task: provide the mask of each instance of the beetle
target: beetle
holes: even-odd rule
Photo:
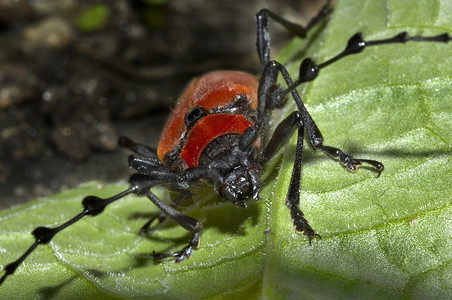
[[[246,207],[248,199],[259,201],[261,169],[279,150],[297,130],[297,141],[293,169],[286,200],[296,231],[307,235],[310,244],[313,237],[320,237],[309,224],[299,206],[300,196],[299,192],[304,133],[314,150],[320,150],[343,164],[349,171],[354,172],[363,164],[373,166],[379,176],[385,167],[381,162],[369,159],[358,159],[338,148],[324,145],[322,134],[304,105],[296,89],[300,84],[314,80],[322,69],[347,56],[361,52],[368,46],[410,42],[447,42],[452,40],[447,33],[429,37],[410,36],[406,31],[386,39],[365,41],[360,33],[353,35],[344,50],[319,65],[307,57],[300,65],[298,79],[294,81],[284,66],[278,62],[270,59],[270,38],[268,32],[268,18],[280,23],[292,33],[300,37],[306,37],[306,32],[332,12],[329,1],[306,27],[290,22],[265,9],[256,14],[257,30],[257,46],[262,72],[260,80],[252,75],[235,71],[220,71],[209,73],[193,81],[182,95],[164,130],[157,151],[124,137],[118,143],[136,153],[129,157],[129,166],[137,171],[129,179],[130,187],[124,191],[105,199],[93,195],[85,197],[82,202],[83,211],[63,224],[54,228],[38,227],[32,233],[36,240],[27,251],[15,261],[4,267],[5,272],[0,280],[1,285],[39,245],[49,243],[56,234],[86,216],[98,216],[107,206],[129,194],[146,197],[162,211],[158,218],[169,217],[192,234],[187,246],[173,253],[153,253],[154,258],[159,259],[173,256],[178,263],[190,257],[199,244],[202,226],[201,222],[178,211],[177,204],[169,205],[163,202],[149,189],[153,186],[170,183],[176,189],[187,190],[191,183],[202,180],[213,183],[215,191],[223,198],[240,207]],[[272,110],[284,105],[289,95],[294,99],[297,109],[277,125],[269,140],[265,139]],[[285,86],[277,85],[279,75],[285,80]],[[156,218],[153,218],[142,227],[146,230]]]

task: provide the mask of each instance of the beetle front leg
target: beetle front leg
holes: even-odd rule
[[[291,178],[286,199],[286,205],[290,208],[291,212],[291,216],[294,221],[295,228],[298,233],[302,233],[308,236],[310,245],[312,238],[316,236],[320,238],[322,237],[315,232],[304,217],[303,212],[299,209],[300,192],[301,170],[302,157],[304,134],[304,126],[301,118],[300,118],[297,137],[297,143],[295,156],[293,169]]]
[[[364,163],[369,164],[377,170],[379,176],[384,169],[384,165],[378,161],[366,159],[357,159],[338,148],[323,145],[323,137],[319,129],[310,115],[294,86],[294,84],[286,68],[276,61],[269,61],[266,66],[259,86],[259,111],[264,111],[266,107],[271,107],[276,103],[282,102],[289,92],[292,96],[302,117],[309,141],[314,150],[321,150],[333,158],[338,160],[342,164],[351,172],[356,172],[359,167]],[[279,87],[275,89],[273,86],[279,73],[281,74],[289,88],[285,90]],[[303,67],[303,69],[309,69],[308,65]]]
[[[336,147],[327,146],[323,144],[323,137],[319,129],[310,115],[304,106],[305,105],[298,105],[302,114],[304,123],[306,124],[306,131],[308,135],[308,139],[311,145],[314,150],[321,150],[332,158],[337,160],[345,167],[351,172],[356,172],[361,165],[365,163],[375,168],[377,172],[377,177],[379,177],[381,173],[384,169],[384,165],[380,162],[375,160],[365,159],[358,159]]]
[[[199,246],[200,236],[200,232],[202,228],[202,222],[183,214],[173,207],[163,202],[153,193],[148,188],[145,190],[140,190],[138,194],[141,196],[145,196],[165,214],[185,229],[193,233],[188,245],[182,249],[173,253],[152,253],[154,259],[162,259],[168,257],[175,257],[177,262],[181,262],[187,258],[189,258],[195,249]],[[149,182],[148,186],[153,186],[157,184],[168,183],[176,184],[179,186],[185,186],[189,182],[193,182],[198,180],[205,175],[206,170],[202,168],[190,168],[182,172],[178,173],[165,168],[152,168],[153,164],[152,163],[143,169],[143,173],[133,175],[134,180],[142,186],[146,186],[145,182]],[[146,166],[146,160],[141,157],[132,156],[129,160],[129,164],[134,168],[140,170],[139,165],[142,161]]]
[[[322,145],[317,147],[333,158],[339,161],[345,167],[351,172],[356,172],[360,166],[364,163],[366,163],[374,167],[377,171],[377,177],[379,177],[384,168],[383,163],[374,160],[364,159],[359,159],[355,158],[349,154],[342,151],[341,149],[329,146],[324,146]]]
[[[309,244],[314,236],[321,237],[311,227],[299,207],[300,197],[300,191],[299,191],[301,176],[301,170],[304,134],[305,127],[303,123],[302,114],[298,111],[294,111],[277,126],[269,142],[266,146],[259,158],[258,161],[262,164],[266,163],[269,159],[275,155],[282,145],[286,144],[287,140],[292,136],[294,130],[298,128],[297,137],[297,143],[291,179],[286,197],[286,204],[291,212],[291,216],[293,220],[295,228],[298,233],[303,233],[309,237]]]
[[[156,215],[151,218],[144,224],[140,230],[140,233],[145,234],[149,236],[151,232],[152,232],[158,229],[159,225],[163,223],[168,217],[164,212],[160,212],[160,213]],[[190,191],[186,190],[180,190],[176,188],[174,188],[170,186],[169,188],[170,190],[175,192],[180,193],[172,202],[170,205],[171,207],[176,208],[182,203],[191,195]],[[152,227],[151,228],[151,224],[157,220],[157,224]]]
[[[181,262],[186,259],[190,257],[194,249],[198,248],[200,240],[200,232],[202,228],[202,223],[199,221],[183,214],[174,208],[166,204],[159,199],[156,195],[149,191],[146,196],[150,200],[160,209],[168,216],[172,218],[175,221],[181,226],[187,230],[193,233],[193,235],[189,242],[189,244],[182,249],[173,253],[154,253],[152,254],[155,259],[160,259],[168,257],[176,257],[176,262]]]
[[[161,212],[160,213],[156,215],[151,218],[141,227],[140,232],[142,234],[146,234],[144,235],[150,236],[150,233],[156,229],[158,225],[165,221],[167,219],[167,215],[165,213]],[[156,225],[151,228],[151,224],[156,220],[158,221],[157,225]]]

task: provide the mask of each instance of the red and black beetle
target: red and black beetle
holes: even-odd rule
[[[161,201],[150,189],[155,185],[170,184],[176,189],[187,190],[191,183],[202,180],[213,183],[216,192],[223,198],[229,200],[237,206],[245,207],[248,199],[259,201],[261,168],[286,142],[297,129],[297,143],[291,180],[285,201],[290,211],[296,231],[307,235],[310,241],[315,236],[319,236],[308,223],[299,207],[299,192],[304,131],[313,149],[321,150],[340,162],[350,171],[356,171],[362,163],[367,163],[376,169],[379,176],[384,165],[376,160],[357,159],[337,148],[324,145],[320,131],[306,109],[296,89],[300,84],[314,80],[321,69],[346,56],[363,51],[367,46],[414,41],[447,42],[451,40],[448,33],[431,37],[413,37],[404,32],[388,39],[365,41],[360,32],[351,37],[345,49],[337,55],[318,65],[308,58],[301,62],[298,79],[294,82],[285,67],[276,61],[270,59],[270,38],[268,32],[268,16],[280,23],[292,33],[303,38],[309,29],[330,13],[329,1],[306,27],[292,23],[264,9],[256,15],[257,29],[257,47],[262,70],[261,78],[241,72],[223,71],[212,72],[194,80],[183,94],[164,130],[157,151],[122,137],[118,143],[138,154],[129,156],[129,166],[137,171],[129,178],[130,188],[105,200],[95,196],[88,196],[83,199],[83,211],[62,225],[53,228],[39,227],[32,232],[36,240],[21,257],[6,266],[0,284],[41,244],[47,243],[59,232],[86,216],[99,215],[108,205],[129,194],[148,197],[162,212],[157,218],[169,217],[193,234],[187,246],[177,252],[166,254],[154,253],[154,258],[175,257],[179,263],[190,256],[199,243],[202,223],[178,211],[176,202],[171,206]],[[279,124],[267,142],[265,138],[271,112],[275,108],[283,106],[290,94],[298,108]],[[277,85],[279,74],[284,79],[286,86]],[[155,217],[142,228],[147,229]]]

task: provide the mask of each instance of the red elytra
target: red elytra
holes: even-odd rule
[[[191,82],[181,96],[162,133],[157,152],[158,158],[170,168],[177,168],[166,162],[165,155],[174,150],[180,148],[179,154],[185,162],[185,168],[194,167],[198,166],[198,160],[201,153],[206,146],[214,139],[219,136],[226,134],[242,134],[249,127],[255,124],[245,116],[246,111],[239,111],[233,114],[228,112],[228,114],[212,112],[230,105],[238,95],[245,95],[249,103],[250,109],[256,110],[258,105],[257,92],[259,81],[255,76],[247,73],[236,71],[215,71],[195,79]],[[204,117],[191,128],[187,128],[185,121],[186,114],[194,107],[201,107],[207,112],[207,116]]]

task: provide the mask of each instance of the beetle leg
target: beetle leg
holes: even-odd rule
[[[168,216],[172,218],[175,221],[181,226],[187,230],[193,233],[193,235],[189,242],[189,244],[181,250],[173,253],[153,253],[154,259],[160,259],[168,257],[176,257],[176,262],[181,262],[186,258],[190,257],[194,249],[199,246],[200,236],[200,232],[202,228],[202,223],[195,219],[183,214],[174,208],[166,204],[159,199],[156,195],[149,191],[146,196],[150,200],[160,209]]]
[[[319,129],[310,115],[300,97],[296,89],[289,89],[300,113],[311,145],[314,150],[321,150],[330,156],[336,159],[350,171],[355,172],[361,165],[363,163],[369,164],[377,170],[379,176],[385,166],[380,162],[374,160],[364,159],[357,159],[337,148],[323,145],[323,137]],[[263,107],[258,109],[263,111],[268,103],[272,103],[276,101],[271,98],[279,98],[278,101],[283,98],[288,90],[284,90],[280,88],[272,89],[272,83],[280,72],[289,87],[293,86],[294,84],[288,72],[284,66],[275,61],[270,61],[266,66],[259,87],[259,98],[265,100],[260,100],[259,105]],[[269,158],[271,157],[268,153],[265,157]]]
[[[258,162],[262,165],[266,164],[270,158],[272,158],[278,151],[289,139],[292,135],[295,129],[299,127],[303,126],[301,118],[301,114],[298,110],[291,113],[291,114],[278,124],[272,135],[270,140],[258,158]]]
[[[133,192],[140,196],[145,196],[165,214],[185,229],[193,233],[188,245],[181,250],[173,253],[153,253],[154,259],[160,259],[168,257],[176,257],[176,262],[180,262],[189,257],[192,253],[194,249],[198,247],[200,238],[200,232],[202,228],[202,223],[195,219],[183,214],[173,207],[161,201],[155,194],[150,191],[150,188],[158,184],[169,183],[176,184],[179,186],[183,186],[190,182],[196,181],[205,176],[206,171],[203,167],[191,168],[179,173],[172,171],[164,167],[153,168],[146,169],[146,172],[132,175],[130,181],[135,184],[133,185],[139,187]],[[138,165],[132,167],[139,169]]]
[[[163,169],[167,172],[167,169],[157,158],[147,157],[138,156],[134,155],[130,155],[128,158],[128,163],[130,168],[136,169],[139,173],[143,174],[147,174],[148,170],[150,172],[156,169]]]
[[[142,156],[149,158],[158,158],[157,155],[156,150],[142,144],[137,143],[133,141],[127,137],[121,136],[118,141],[118,145],[123,148],[126,148]]]
[[[304,132],[305,128],[312,146],[316,150],[320,149],[332,156],[337,158],[351,170],[355,169],[364,162],[376,167],[379,173],[383,170],[383,164],[379,162],[371,160],[362,160],[356,159],[345,153],[339,149],[327,146],[323,146],[323,138],[319,129],[305,107],[296,89],[290,89],[290,92],[299,110],[292,113],[277,126],[269,142],[258,157],[258,161],[263,164],[269,160],[291,136],[295,128],[298,128],[297,143],[293,171],[286,198],[286,205],[290,208],[296,231],[307,235],[310,241],[315,236],[320,237],[312,228],[308,223],[299,207],[300,192],[299,191],[300,183]],[[259,113],[264,114],[266,107],[271,106],[273,103],[280,102],[285,95],[286,91],[278,87],[274,88],[275,83],[279,73],[280,73],[286,82],[287,86],[291,87],[293,83],[289,73],[284,66],[275,61],[271,61],[266,64],[258,89],[259,105],[258,109]],[[264,126],[264,124],[258,123],[257,126]]]
[[[298,128],[296,152],[293,167],[292,174],[286,198],[286,204],[289,208],[291,212],[291,216],[294,221],[294,225],[297,232],[307,234],[310,243],[313,237],[316,236],[320,237],[312,228],[308,223],[299,207],[300,192],[299,191],[301,174],[302,154],[303,149],[304,129],[302,114],[298,111],[294,111],[277,126],[269,142],[258,159],[261,164],[265,164],[270,158],[274,156],[277,152],[287,141],[292,135],[295,129]]]
[[[331,0],[327,0],[326,4],[322,8],[317,15],[312,18],[306,27],[300,25],[289,21],[279,16],[271,11],[267,9],[263,9],[258,12],[255,16],[257,27],[257,37],[256,42],[257,50],[259,55],[261,66],[261,70],[263,70],[265,66],[270,59],[270,35],[268,31],[268,17],[279,23],[283,26],[290,32],[295,35],[301,38],[305,38],[307,33],[312,27],[318,23],[328,15],[333,10],[330,6]]]
[[[156,255],[157,258],[169,256],[173,256],[177,257],[176,261],[179,262],[190,256],[194,248],[198,247],[199,241],[199,233],[203,225],[197,220],[182,214],[175,209],[161,202],[149,189],[157,184],[166,183],[176,183],[186,181],[195,181],[202,177],[206,172],[203,168],[193,168],[179,174],[161,167],[152,172],[148,170],[147,174],[134,174],[129,178],[130,187],[126,190],[110,197],[103,199],[96,196],[86,196],[82,202],[83,208],[82,212],[59,226],[51,228],[47,227],[37,227],[32,231],[35,241],[18,259],[9,264],[4,267],[5,272],[0,279],[0,286],[6,279],[6,278],[13,274],[16,270],[29,255],[34,252],[38,245],[49,243],[57,233],[72,225],[86,216],[96,216],[102,213],[105,208],[112,203],[130,194],[135,194],[139,196],[146,196],[167,215],[173,219],[180,225],[186,229],[194,233],[188,245],[180,251],[174,253],[169,255]]]
[[[151,218],[141,227],[140,232],[142,234],[146,234],[148,237],[150,233],[156,229],[157,225],[162,223],[163,222],[167,219],[167,215],[165,213],[161,212],[160,213]],[[151,228],[150,226],[156,219],[158,222],[159,223],[155,226]]]
[[[158,225],[163,223],[167,218],[168,217],[164,212],[160,212],[145,223],[140,230],[140,233],[145,234],[149,236],[149,234],[157,229]],[[182,189],[175,188],[171,186],[170,185],[170,190],[171,190],[180,194],[173,200],[172,199],[171,207],[176,208],[182,203],[191,195],[190,191]],[[150,226],[156,219],[158,222],[156,225],[151,228]]]
[[[156,253],[155,250],[152,254],[155,260],[159,260],[170,257],[176,257],[175,263],[176,262],[177,263],[181,262],[192,255],[194,249],[198,248],[200,241],[200,232],[198,231],[193,233],[193,235],[189,242],[189,245],[188,245],[182,249],[173,253]]]
[[[290,208],[291,212],[291,216],[294,221],[295,228],[298,233],[302,233],[308,236],[309,240],[310,245],[312,238],[316,236],[320,238],[322,237],[315,232],[304,217],[303,212],[299,209],[300,193],[301,169],[303,147],[304,133],[304,127],[302,119],[300,117],[297,138],[297,143],[295,156],[291,178],[286,198],[286,205]]]
[[[381,162],[373,160],[365,159],[359,159],[355,158],[349,154],[342,151],[341,149],[329,146],[325,146],[321,144],[315,147],[314,149],[317,150],[319,149],[323,151],[334,159],[338,160],[339,162],[351,172],[356,172],[362,163],[366,163],[374,167],[377,171],[377,177],[379,177],[384,168],[384,166]]]
[[[135,174],[131,176],[130,181],[136,188],[133,192],[139,196],[145,196],[159,208],[166,215],[172,219],[181,226],[187,230],[193,233],[188,245],[181,250],[170,254],[157,253],[153,253],[154,259],[159,259],[167,257],[176,257],[176,262],[180,262],[191,255],[194,249],[198,247],[200,238],[200,231],[203,225],[199,221],[183,214],[176,209],[162,202],[155,194],[150,191],[150,188],[158,184],[171,183],[177,184],[179,186],[183,186],[190,182],[197,181],[206,174],[206,170],[202,168],[191,168],[179,173],[170,170],[164,167],[159,167],[154,169],[150,168],[146,169],[146,172],[142,174]]]

